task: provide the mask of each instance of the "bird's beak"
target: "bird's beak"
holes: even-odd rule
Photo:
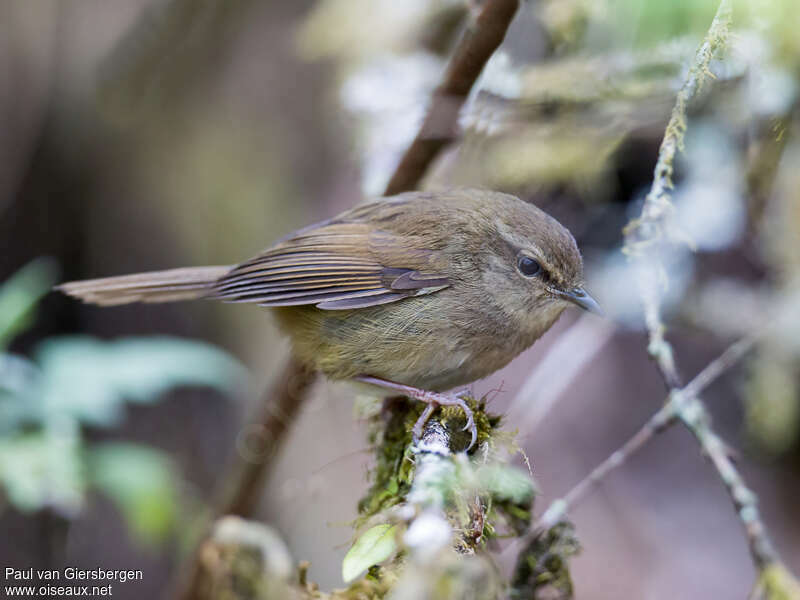
[[[581,308],[598,315],[603,316],[604,314],[600,306],[597,301],[582,288],[577,288],[570,291],[562,291],[558,294],[565,299]]]

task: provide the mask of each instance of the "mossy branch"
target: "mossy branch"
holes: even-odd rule
[[[688,108],[699,92],[707,79],[715,78],[709,67],[712,59],[718,50],[724,48],[727,42],[732,13],[731,0],[722,0],[708,32],[696,52],[685,80],[676,97],[675,103],[661,143],[651,188],[644,201],[641,214],[638,218],[631,221],[625,228],[625,245],[623,251],[630,255],[637,256],[647,247],[662,240],[665,232],[664,225],[672,210],[671,191],[674,187],[673,176],[675,158],[678,150],[682,150],[688,121]]]
[[[725,445],[712,428],[705,405],[696,393],[684,393],[675,364],[671,344],[664,338],[665,326],[661,317],[660,287],[652,273],[653,269],[648,269],[652,276],[640,277],[640,291],[649,337],[648,349],[669,389],[675,417],[691,431],[717,470],[733,501],[740,519],[745,527],[752,557],[759,572],[768,566],[779,562],[779,558],[761,520],[757,505],[757,497],[746,485],[730,459]],[[641,215],[626,228],[625,250],[635,260],[655,244],[664,241],[665,222],[671,210],[670,191],[673,187],[672,177],[674,160],[677,150],[681,149],[687,126],[687,109],[706,79],[711,76],[709,64],[716,51],[725,46],[732,15],[731,0],[722,0],[705,39],[699,47],[684,84],[678,94],[675,106],[661,145],[652,187],[644,202]]]
[[[496,600],[503,597],[505,586],[486,548],[486,541],[497,536],[503,521],[514,533],[524,530],[530,519],[534,487],[526,475],[491,460],[494,450],[505,441],[498,429],[500,418],[486,413],[484,404],[469,399],[479,430],[480,445],[471,460],[460,450],[468,441],[461,430],[466,421],[460,409],[448,407],[439,409],[425,427],[421,440],[413,444],[411,432],[421,409],[420,403],[395,398],[369,422],[378,460],[373,485],[360,506],[362,514],[356,523],[358,529],[383,521],[386,532],[394,532],[397,549],[392,560],[370,567],[366,575],[341,590],[324,593],[306,579],[307,564],[294,568],[283,543],[268,526],[229,516],[218,521],[198,553],[198,570],[193,598],[200,600],[277,599],[369,600],[430,598],[434,600],[465,598],[480,600]],[[570,581],[567,570],[563,570],[560,580]]]
[[[665,277],[662,266],[654,259],[653,247],[671,238],[668,228],[669,218],[673,210],[671,191],[674,187],[673,177],[675,156],[682,149],[688,121],[688,108],[708,78],[714,77],[709,68],[710,62],[717,51],[725,46],[732,17],[731,0],[722,0],[710,27],[695,55],[683,84],[679,91],[660,147],[651,188],[644,201],[640,216],[629,223],[624,230],[625,240],[623,251],[634,260],[648,260],[652,261],[638,279],[649,337],[648,352],[656,361],[669,388],[680,388],[680,381],[671,346],[664,338],[665,328],[660,315],[660,288]]]

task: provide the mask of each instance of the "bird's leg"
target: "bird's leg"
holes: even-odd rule
[[[410,398],[427,403],[426,407],[415,424],[412,431],[415,443],[420,439],[425,424],[437,406],[458,406],[464,411],[467,422],[464,431],[470,430],[472,440],[466,450],[472,449],[477,440],[477,430],[472,411],[462,397],[466,391],[449,394],[429,391],[370,376],[357,376],[355,380],[400,392]]]

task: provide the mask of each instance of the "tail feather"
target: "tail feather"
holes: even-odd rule
[[[232,266],[208,266],[183,268],[161,271],[70,282],[59,285],[57,289],[68,295],[89,303],[108,306],[138,302],[155,303],[196,299],[206,297],[216,281],[230,270]]]

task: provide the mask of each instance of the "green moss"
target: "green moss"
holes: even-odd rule
[[[358,508],[361,516],[357,522],[358,526],[368,518],[400,502],[409,491],[413,472],[413,463],[409,450],[412,441],[411,428],[406,425],[409,421],[413,424],[421,412],[423,407],[402,399],[391,399],[386,402],[388,406],[371,420],[368,438],[371,444],[375,445],[376,464],[367,477],[373,482],[366,494],[359,502]]]
[[[350,585],[347,589],[335,592],[331,595],[330,600],[380,600],[388,596],[397,582],[398,576],[398,569],[389,569],[378,566],[373,566],[368,572],[366,576]]]
[[[580,552],[580,546],[574,532],[574,526],[567,522],[562,522],[549,529],[534,539],[521,555],[512,582],[512,598],[533,598],[546,597],[573,598],[573,586],[568,567],[569,558]]]
[[[410,450],[414,425],[424,409],[425,404],[401,398],[394,398],[387,401],[382,411],[370,417],[369,440],[375,447],[376,464],[369,474],[371,486],[359,503],[359,517],[355,523],[356,528],[363,526],[370,518],[403,501],[410,490],[414,474],[414,456]],[[459,488],[475,486],[475,471],[471,465],[461,463],[452,481],[442,481],[444,495],[446,499],[448,518],[464,532],[464,541],[457,546],[464,552],[471,552],[491,538],[496,538],[510,531],[518,534],[526,529],[530,521],[534,495],[518,499],[483,494],[483,515],[476,519],[474,508],[467,500],[474,501],[474,494],[469,494],[469,499],[460,497]],[[492,449],[499,445],[513,447],[513,438],[498,429],[502,417],[487,412],[485,400],[465,399],[471,408],[478,432],[478,441],[469,453],[473,454],[487,442]],[[466,424],[465,414],[457,405],[438,408],[431,417],[441,422],[451,434],[451,449],[464,448],[470,441],[470,433],[462,430]]]
[[[450,433],[451,449],[456,450],[466,447],[470,442],[470,431],[462,431],[466,424],[466,418],[462,409],[456,406],[447,406],[439,409],[433,413],[432,418],[440,420]],[[478,432],[477,442],[469,453],[474,453],[481,444],[490,440],[495,429],[499,426],[501,419],[499,415],[487,413],[485,399],[477,400],[470,397],[465,397],[466,402],[471,408]]]
[[[368,474],[372,484],[367,493],[360,501],[358,505],[360,516],[355,525],[361,525],[370,517],[403,501],[410,488],[413,476],[414,464],[410,448],[412,444],[412,429],[425,407],[424,403],[401,398],[387,400],[383,410],[370,419],[369,440],[376,448],[376,465]],[[430,418],[439,420],[451,433],[451,448],[455,450],[466,447],[470,439],[470,433],[462,431],[466,423],[464,412],[457,406],[439,407]],[[478,441],[470,452],[475,452],[483,443],[489,441],[493,431],[500,425],[500,416],[486,413],[484,401],[471,398],[464,398],[472,410],[478,432]]]
[[[453,547],[461,555],[475,555],[490,539],[510,535],[518,535],[529,527],[536,487],[531,483],[524,485],[527,475],[497,458],[499,452],[519,452],[512,433],[500,431],[501,416],[487,413],[485,399],[464,398],[472,410],[478,433],[478,442],[470,452],[474,460],[463,460],[463,456],[453,455],[452,469],[440,483],[446,517],[460,534]],[[359,504],[360,515],[354,524],[357,529],[389,508],[405,501],[413,482],[416,456],[411,452],[413,428],[425,407],[423,403],[401,398],[386,400],[381,411],[373,411],[367,418],[369,425],[368,439],[375,449],[376,462],[369,474],[371,486]],[[559,589],[572,589],[566,558],[578,549],[570,530],[559,526],[550,531],[547,539],[539,541],[527,570],[536,589],[553,586]],[[370,569],[365,577],[329,598],[381,599],[392,590],[397,578],[403,571],[404,556],[402,552],[388,564]],[[464,413],[458,406],[439,407],[430,417],[444,425],[450,433],[451,449],[458,451],[469,443],[470,433],[462,431],[467,422]]]

